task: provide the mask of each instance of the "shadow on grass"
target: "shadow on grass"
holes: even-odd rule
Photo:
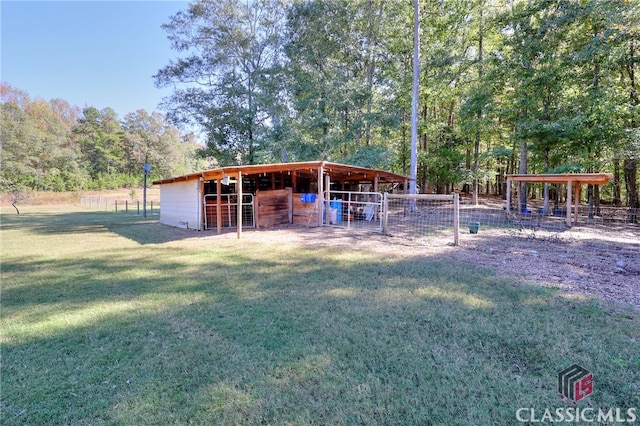
[[[143,245],[148,244],[160,244],[194,237],[194,231],[160,225],[157,216],[149,216],[145,218],[141,215],[107,212],[79,212],[45,213],[30,213],[18,215],[4,215],[0,227],[3,231],[18,230],[45,235],[112,232]]]
[[[256,243],[250,246],[229,240],[217,248],[189,248],[147,244],[138,251],[119,248],[72,258],[52,259],[9,256],[3,264],[2,302],[3,380],[2,404],[4,424],[80,423],[151,424],[513,424],[517,407],[573,406],[558,399],[555,373],[575,361],[594,372],[597,391],[583,403],[593,407],[638,406],[640,320],[636,312],[624,313],[591,300],[568,300],[559,291],[528,287],[498,278],[489,271],[454,262],[446,257],[391,259],[365,252]],[[126,227],[154,226],[138,223],[113,223],[101,233],[139,234]],[[74,233],[60,221],[58,232],[68,234],[72,245]]]

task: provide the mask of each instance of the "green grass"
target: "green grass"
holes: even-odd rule
[[[170,228],[136,216],[38,207],[27,209],[19,216],[6,209],[2,218],[1,407],[3,424],[276,424],[503,425],[516,423],[515,412],[519,407],[552,408],[577,405],[560,399],[556,389],[557,372],[576,362],[594,373],[594,393],[576,404],[580,407],[640,407],[640,313],[627,307],[564,294],[558,290],[528,287],[467,264],[454,263],[445,257],[386,258],[377,253],[241,241]]]

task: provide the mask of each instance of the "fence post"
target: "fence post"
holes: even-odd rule
[[[128,200],[125,200],[125,213],[128,213]]]
[[[140,212],[140,202],[141,201],[137,200],[137,213],[139,216]]]
[[[115,203],[115,211],[117,214],[118,210],[118,201],[116,198]]]
[[[454,208],[454,246],[458,246],[459,244],[459,196],[458,192],[453,194]]]
[[[385,236],[387,234],[388,216],[388,193],[384,191],[383,196],[383,226],[382,232]]]

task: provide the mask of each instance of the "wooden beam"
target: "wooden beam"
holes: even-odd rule
[[[568,180],[567,185],[567,191],[566,210],[567,208],[566,215],[566,225],[571,228],[571,224],[572,196],[572,190],[573,182]]]
[[[204,223],[204,215],[206,215],[206,204],[204,201],[204,179],[201,177],[198,181],[198,208],[199,206],[198,225],[197,230],[202,232]]]
[[[222,185],[221,180],[219,177],[216,181],[216,222],[217,232],[219,235],[222,231],[222,213],[221,209],[222,209],[221,205]]]
[[[292,224],[293,222],[293,188],[288,188],[289,190],[288,198],[289,202],[289,206],[288,210],[289,216],[289,223]]]
[[[318,167],[317,174],[318,201],[319,205],[318,218],[318,226],[323,226],[323,221],[322,208],[324,200],[323,179],[324,172],[324,168],[322,165]]]
[[[574,215],[574,225],[577,226],[578,224],[579,209],[579,205],[581,194],[581,186],[583,186],[579,183],[575,183],[575,188]]]
[[[237,191],[236,189],[237,195],[237,215],[236,219],[237,223],[237,239],[241,239],[242,235],[242,200],[243,196],[242,185],[242,172],[238,170]]]
[[[325,208],[326,224],[330,224],[331,219],[330,196],[330,175],[328,172],[325,177],[325,189],[327,196],[325,202]]]

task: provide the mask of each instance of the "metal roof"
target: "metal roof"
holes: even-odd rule
[[[565,184],[569,182],[577,184],[606,184],[608,181],[613,179],[613,174],[607,173],[571,173],[569,174],[515,174],[506,176],[508,180],[519,182],[542,183],[554,183]]]
[[[173,177],[157,180],[152,183],[156,185],[168,184],[173,182],[194,180],[202,178],[206,180],[220,179],[226,176],[234,177],[239,171],[244,176],[248,176],[272,173],[303,172],[316,173],[321,166],[331,177],[333,181],[373,181],[376,176],[379,183],[401,183],[407,181],[409,178],[403,175],[391,172],[324,161],[311,161],[309,162],[302,162],[267,164],[259,165],[229,166]]]

